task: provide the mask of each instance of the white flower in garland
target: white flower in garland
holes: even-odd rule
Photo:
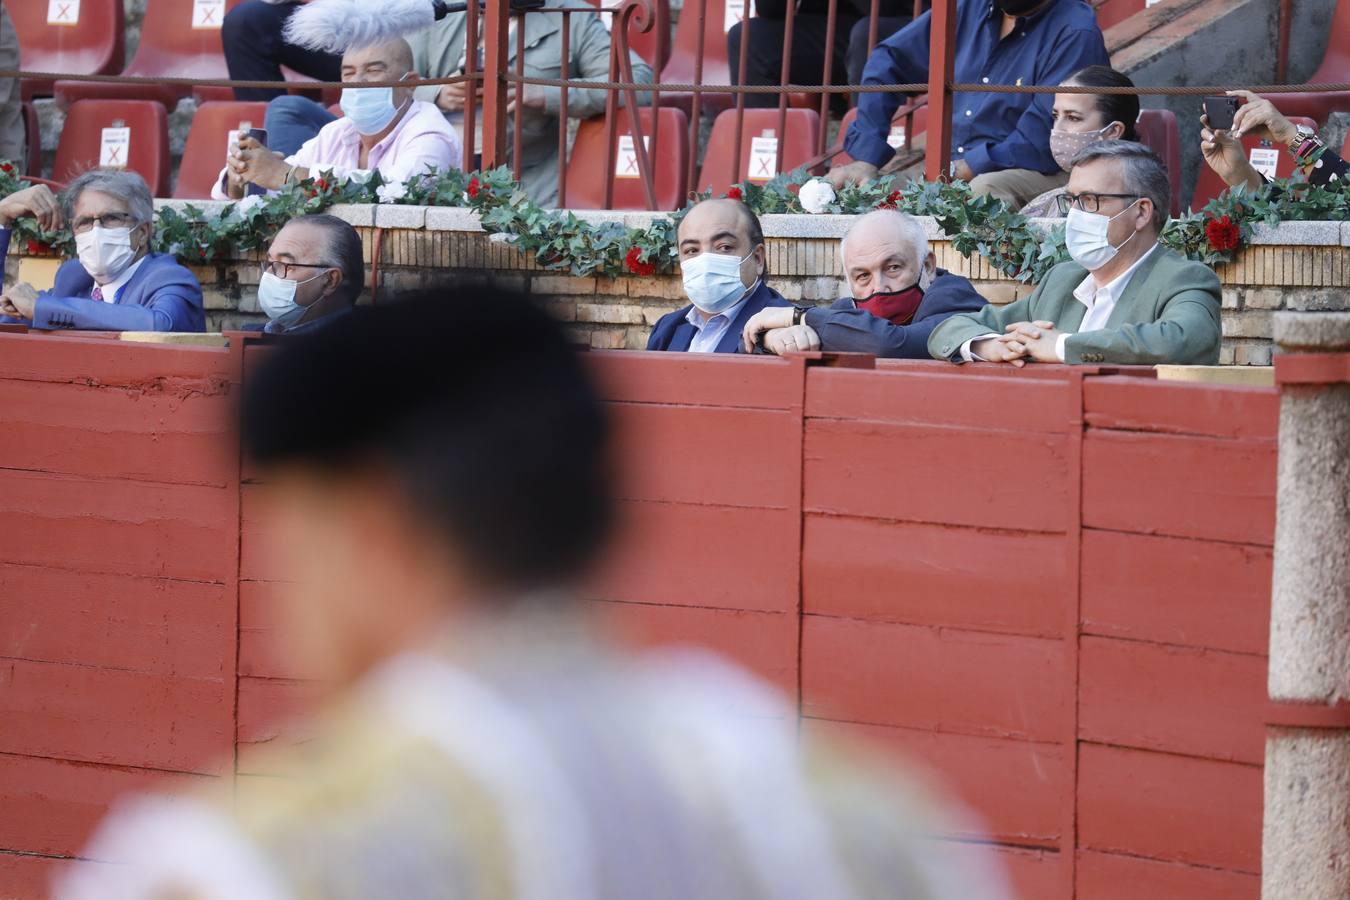
[[[264,201],[263,195],[249,194],[237,202],[238,213],[241,217],[246,215],[254,209],[263,205]]]
[[[822,214],[828,212],[828,206],[835,201],[836,195],[830,184],[822,179],[812,179],[801,186],[798,193],[799,201],[804,209],[813,214]]]
[[[395,203],[404,198],[408,193],[409,189],[407,183],[399,181],[395,181],[382,185],[375,190],[380,203]]]

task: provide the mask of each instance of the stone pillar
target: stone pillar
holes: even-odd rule
[[[1275,340],[1283,354],[1275,360],[1281,394],[1277,509],[1268,680],[1270,703],[1266,744],[1262,884],[1262,900],[1342,900],[1350,896],[1350,704],[1350,544],[1350,312],[1276,314]]]

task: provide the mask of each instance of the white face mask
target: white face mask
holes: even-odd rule
[[[258,290],[258,297],[260,306],[270,319],[285,327],[289,327],[299,322],[309,308],[298,304],[295,300],[295,294],[299,285],[308,283],[327,274],[323,272],[301,282],[284,279],[265,271],[261,277]]]
[[[1086,212],[1076,207],[1071,208],[1066,219],[1066,247],[1073,260],[1091,272],[1099,269],[1114,259],[1120,249],[1137,234],[1137,230],[1118,246],[1113,246],[1109,240],[1108,233],[1110,222],[1129,211],[1140,200],[1136,200],[1115,216]]]
[[[105,228],[96,224],[89,231],[76,235],[76,244],[79,260],[90,276],[100,283],[115,281],[134,261],[137,252],[131,246],[131,228]]]
[[[708,316],[717,315],[734,305],[745,295],[748,290],[741,279],[741,265],[753,255],[753,251],[744,258],[712,253],[706,253],[681,261],[681,271],[685,292],[693,305]]]

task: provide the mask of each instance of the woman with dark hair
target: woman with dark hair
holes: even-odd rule
[[[1050,149],[1055,160],[1066,173],[1074,156],[1088,146],[1101,141],[1114,140],[1139,141],[1135,126],[1140,110],[1138,95],[1127,94],[1056,93],[1052,111],[1053,129],[1050,134]],[[1134,87],[1133,82],[1125,75],[1107,66],[1095,65],[1081,69],[1069,76],[1062,86],[1085,87]],[[1060,215],[1057,198],[1066,189],[1062,187],[1040,194],[1021,209],[1024,214],[1034,217],[1055,217]]]

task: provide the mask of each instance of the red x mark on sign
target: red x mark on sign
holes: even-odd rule
[[[758,160],[759,164],[759,174],[770,175],[772,174],[770,167],[771,159],[767,157],[762,157]]]
[[[56,17],[58,21],[69,21],[71,11],[72,3],[58,3],[58,9]]]
[[[625,172],[637,172],[636,155],[627,157],[626,161]]]
[[[216,10],[215,8],[208,8],[203,11],[202,22],[203,25],[213,23],[214,17]]]
[[[119,165],[123,163],[120,158],[121,148],[119,147],[114,146],[109,147],[108,160],[108,165]]]

